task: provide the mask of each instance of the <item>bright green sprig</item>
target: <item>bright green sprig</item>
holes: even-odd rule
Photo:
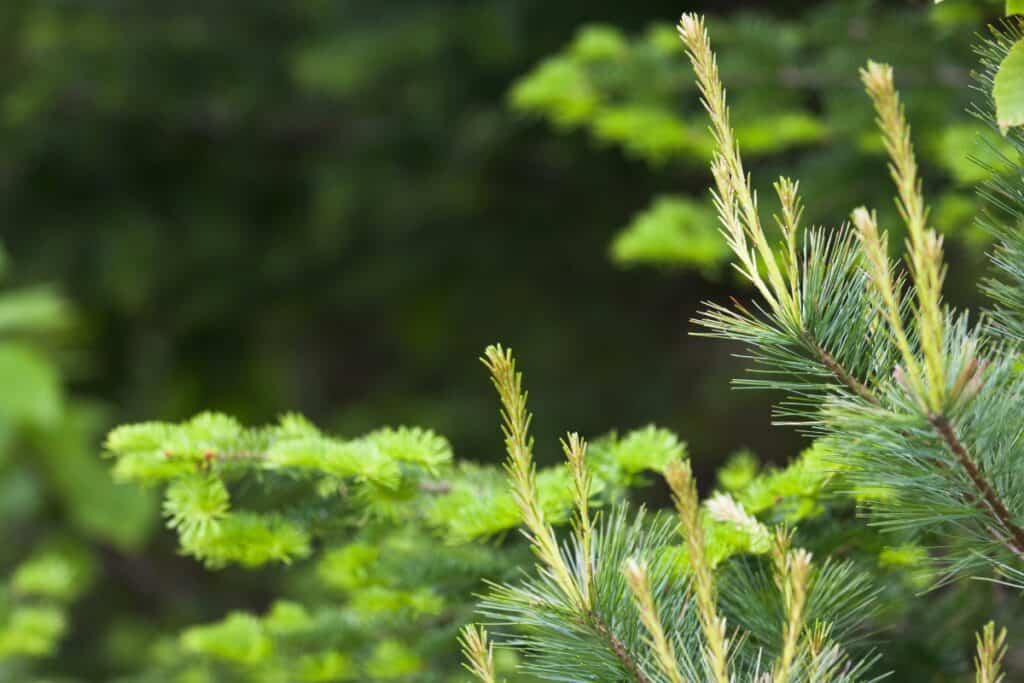
[[[918,302],[916,313],[918,338],[924,360],[924,375],[927,380],[926,392],[922,397],[932,413],[942,413],[946,395],[944,345],[944,317],[941,307],[941,292],[945,271],[942,254],[942,238],[927,227],[928,210],[924,200],[908,123],[894,83],[892,66],[870,61],[861,71],[861,78],[875,106],[877,120],[890,161],[890,170],[898,192],[898,208],[908,230],[907,258]],[[915,383],[924,383],[919,379],[913,379]],[[882,284],[876,276],[876,284]]]
[[[459,638],[465,662],[463,666],[482,683],[498,683],[494,665],[493,646],[489,641],[487,631],[483,626],[475,625],[467,625],[461,630]]]
[[[975,679],[976,683],[1000,683],[1006,678],[1002,670],[1002,662],[1007,650],[1006,642],[1007,632],[1005,628],[1001,629],[997,634],[994,622],[988,622],[976,636],[977,646],[977,653],[974,660],[976,675]]]
[[[490,346],[485,351],[482,361],[491,373],[492,382],[499,395],[502,407],[503,429],[508,457],[505,466],[512,492],[522,515],[528,538],[542,564],[544,570],[561,589],[568,600],[583,611],[587,610],[587,601],[561,552],[553,529],[547,521],[537,493],[536,470],[532,455],[533,441],[529,434],[531,416],[527,408],[527,395],[522,386],[522,375],[517,371],[511,351],[498,346]]]
[[[647,633],[649,647],[653,652],[659,669],[671,683],[688,683],[687,679],[680,673],[675,649],[665,632],[654,601],[648,577],[647,566],[631,558],[622,569],[637,605],[640,620]]]
[[[704,533],[700,523],[699,506],[695,482],[688,461],[676,461],[666,470],[666,478],[673,493],[673,497],[680,521],[680,528],[683,535],[693,576],[693,584],[701,627],[707,644],[707,654],[708,664],[716,683],[730,683],[728,660],[729,656],[729,641],[727,637],[725,619],[718,614],[715,584],[712,568],[705,554]]]

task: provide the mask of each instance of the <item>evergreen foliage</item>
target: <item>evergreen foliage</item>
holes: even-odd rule
[[[886,220],[891,219],[884,186],[866,182],[881,150],[872,139],[871,122],[854,99],[853,82],[856,66],[871,58],[898,58],[901,68],[914,75],[915,117],[923,141],[923,157],[936,197],[933,218],[941,232],[957,235],[976,247],[987,242],[983,232],[972,229],[971,187],[986,177],[967,156],[993,160],[1008,147],[965,112],[969,97],[960,76],[936,78],[931,40],[939,43],[950,74],[969,59],[973,31],[986,8],[983,3],[951,3],[926,14],[899,3],[857,2],[812,4],[790,19],[752,8],[716,22],[724,79],[738,85],[733,95],[736,129],[749,162],[773,175],[782,167],[804,180],[811,224],[826,224],[845,208],[847,190],[880,207]],[[703,115],[692,96],[694,83],[678,76],[685,68],[672,25],[656,22],[634,37],[606,24],[586,24],[563,50],[543,61],[514,85],[509,97],[515,110],[550,121],[558,130],[584,129],[601,144],[614,146],[670,175],[673,188],[693,186],[695,191],[706,182],[699,174],[714,155],[715,143],[703,124]],[[611,256],[619,265],[651,264],[695,269],[714,278],[729,258],[707,214],[715,210],[700,194],[659,195],[624,228],[613,242]],[[913,46],[898,38],[907,31],[916,36]],[[833,39],[842,32],[848,39]]]
[[[1020,590],[1023,509],[1019,501],[1019,353],[1011,330],[1019,325],[1006,279],[993,283],[999,308],[996,329],[942,303],[944,265],[941,238],[931,229],[909,127],[889,66],[870,61],[860,75],[874,105],[907,235],[906,275],[889,260],[886,234],[879,232],[877,215],[863,207],[853,211],[852,224],[831,233],[812,228],[801,240],[799,184],[783,177],[774,185],[781,208],[776,220],[781,237],[773,244],[763,226],[757,197],[741,157],[716,60],[701,18],[685,14],[679,25],[716,144],[713,201],[737,270],[761,298],[753,307],[711,305],[697,322],[708,335],[745,342],[759,375],[740,384],[788,393],[777,413],[782,423],[797,424],[818,438],[824,461],[876,527],[904,537],[942,543],[933,549],[946,582],[968,569]],[[547,680],[727,681],[874,680],[872,654],[850,655],[851,632],[835,628],[837,614],[861,629],[870,623],[875,594],[855,589],[872,583],[831,565],[812,575],[811,553],[792,546],[792,532],[778,528],[771,549],[771,581],[750,571],[754,559],[730,558],[720,567],[710,560],[691,468],[679,460],[665,470],[678,509],[684,571],[662,574],[672,529],[653,526],[650,542],[638,522],[630,529],[621,512],[596,529],[589,521],[585,496],[579,495],[572,540],[560,546],[542,517],[524,515],[526,534],[538,558],[538,577],[496,588],[481,606],[483,616],[513,631],[501,634],[509,646],[525,653],[525,668]],[[492,347],[486,357],[503,405],[510,485],[524,511],[532,507],[529,418],[511,355]],[[1020,215],[1013,210],[1021,194],[996,171],[987,195],[1013,219],[1003,231],[996,262],[1011,279],[1019,268],[1012,258]],[[976,680],[1001,680],[1006,634],[988,623],[977,636]],[[720,493],[706,502],[706,514],[754,537],[768,536],[765,526],[731,498]],[[983,86],[993,84],[1019,36],[998,31],[984,49]],[[483,646],[466,646],[470,669],[487,681]],[[754,468],[744,457],[725,470],[724,479],[742,483]],[[1019,146],[1020,132],[989,116]],[[596,540],[623,537],[595,553]],[[906,547],[901,554],[923,559],[921,552]],[[636,600],[624,602],[624,583]],[[780,615],[773,623],[758,618],[765,614]],[[811,606],[839,608],[815,614]],[[740,552],[757,554],[757,542]]]
[[[969,123],[938,131],[919,160],[891,66],[871,61],[860,71],[882,134],[876,148],[831,103],[823,113],[781,96],[755,123],[733,126],[722,79],[741,69],[718,62],[701,18],[686,13],[678,26],[711,127],[710,138],[666,103],[691,88],[677,77],[682,51],[663,26],[632,42],[613,29],[593,27],[513,89],[513,104],[569,127],[582,126],[652,163],[710,161],[712,201],[665,195],[612,244],[618,261],[694,264],[710,276],[726,257],[753,293],[754,303],[706,304],[697,333],[744,344],[752,371],[736,385],[781,394],[776,420],[814,438],[812,445],[784,466],[762,465],[750,451],[733,454],[702,501],[687,447],[672,431],[653,425],[589,439],[570,431],[560,443],[565,463],[539,467],[524,383],[510,349],[490,345],[482,357],[499,398],[506,457],[503,468],[456,458],[449,440],[429,428],[398,426],[339,436],[294,412],[255,428],[226,413],[204,412],[182,422],[142,422],[113,428],[104,443],[110,477],[90,451],[104,411],[66,396],[53,342],[70,315],[50,289],[16,290],[0,296],[0,379],[15,390],[0,395],[0,525],[10,542],[0,552],[0,680],[150,683],[369,681],[423,682],[574,681],[656,683],[833,683],[902,680],[1005,682],[1021,673],[1010,635],[1024,627],[1024,496],[1021,492],[1021,353],[1024,342],[1024,196],[1019,187],[1024,130],[1000,113],[1022,32],[1013,20],[982,45],[978,118],[990,128],[979,174],[948,153],[974,131]],[[775,183],[777,238],[770,231],[739,142],[764,161],[783,151],[812,169],[816,144],[838,137],[858,162],[886,153],[897,199],[892,215],[859,207],[835,229],[804,227],[829,201],[802,203],[807,188],[784,176]],[[983,178],[996,275],[984,285],[994,308],[974,318],[943,300],[947,266],[921,178],[932,165],[968,184]],[[199,610],[169,604],[160,623],[145,624],[145,611],[117,604],[98,622],[82,604],[119,599],[119,580],[149,580],[164,601],[179,602],[174,573],[203,571],[221,598]],[[747,16],[727,27],[728,44],[748,44],[765,72],[805,52],[824,65],[842,61],[828,44],[803,45],[786,22],[761,24]],[[365,46],[328,41],[296,56],[293,76],[313,92],[358,92],[359,78],[327,67]],[[181,557],[167,574],[144,562],[169,539]],[[897,216],[906,239],[905,265],[892,261],[886,231]],[[653,483],[651,502],[667,491],[673,510],[638,506],[634,489]],[[844,11],[828,5],[815,20],[827,24]],[[637,74],[652,74],[655,93],[636,87]],[[719,217],[721,238],[708,231],[712,211]],[[75,654],[56,660],[75,633]],[[821,98],[847,98],[813,83]],[[160,513],[170,535],[152,533]],[[757,94],[736,109],[757,110]]]

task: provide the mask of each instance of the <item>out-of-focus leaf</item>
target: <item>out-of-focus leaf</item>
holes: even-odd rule
[[[996,107],[997,122],[1001,130],[1005,133],[1009,128],[1024,125],[1024,41],[1019,41],[1010,51],[1002,63],[994,80],[993,95]]]
[[[1014,154],[1012,148],[994,132],[977,124],[966,123],[951,125],[942,131],[934,152],[937,161],[954,176],[958,182],[967,185],[977,184],[990,177],[990,171],[986,167],[999,165],[1001,154],[1010,159]]]
[[[151,490],[113,481],[109,474],[108,465],[100,459],[98,444],[103,415],[91,405],[73,404],[66,411],[59,425],[36,435],[38,450],[45,473],[66,507],[71,524],[89,536],[101,539],[123,548],[136,548],[147,539],[156,524],[158,507],[155,493]]]
[[[697,268],[712,274],[728,255],[727,246],[718,231],[714,211],[705,204],[681,197],[664,196],[655,200],[649,208],[638,215],[612,242],[612,260],[621,265],[647,264],[679,266]]]
[[[0,333],[45,331],[59,328],[67,322],[68,312],[65,301],[47,286],[16,291],[0,296]]]
[[[22,422],[37,425],[51,425],[60,415],[63,403],[59,378],[56,368],[41,354],[27,345],[12,342],[0,344],[0,385],[6,388],[0,395],[0,421]]]

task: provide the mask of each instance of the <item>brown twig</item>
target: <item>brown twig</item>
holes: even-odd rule
[[[638,683],[651,683],[649,678],[643,673],[638,664],[631,656],[623,643],[611,630],[595,612],[589,612],[588,617],[593,626],[608,642],[609,646],[621,663],[635,678]]]
[[[859,396],[876,406],[880,405],[879,401],[870,389],[854,377],[827,351],[807,333],[806,340],[814,349],[821,363],[842,383]]]
[[[943,440],[978,491],[985,505],[1000,525],[1011,537],[1007,543],[1008,548],[1019,557],[1024,558],[1024,529],[1015,524],[1010,513],[990,483],[973,460],[966,448],[957,436],[953,427],[945,415],[929,415],[929,422]]]

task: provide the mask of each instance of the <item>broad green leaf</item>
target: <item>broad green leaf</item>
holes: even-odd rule
[[[1004,135],[1009,128],[1024,125],[1024,41],[1019,41],[1012,48],[1002,63],[995,78],[993,93],[996,106],[997,122]]]
[[[1007,0],[1006,5],[1006,15],[1009,16],[1015,14],[1020,14],[1024,13],[1024,0]]]

